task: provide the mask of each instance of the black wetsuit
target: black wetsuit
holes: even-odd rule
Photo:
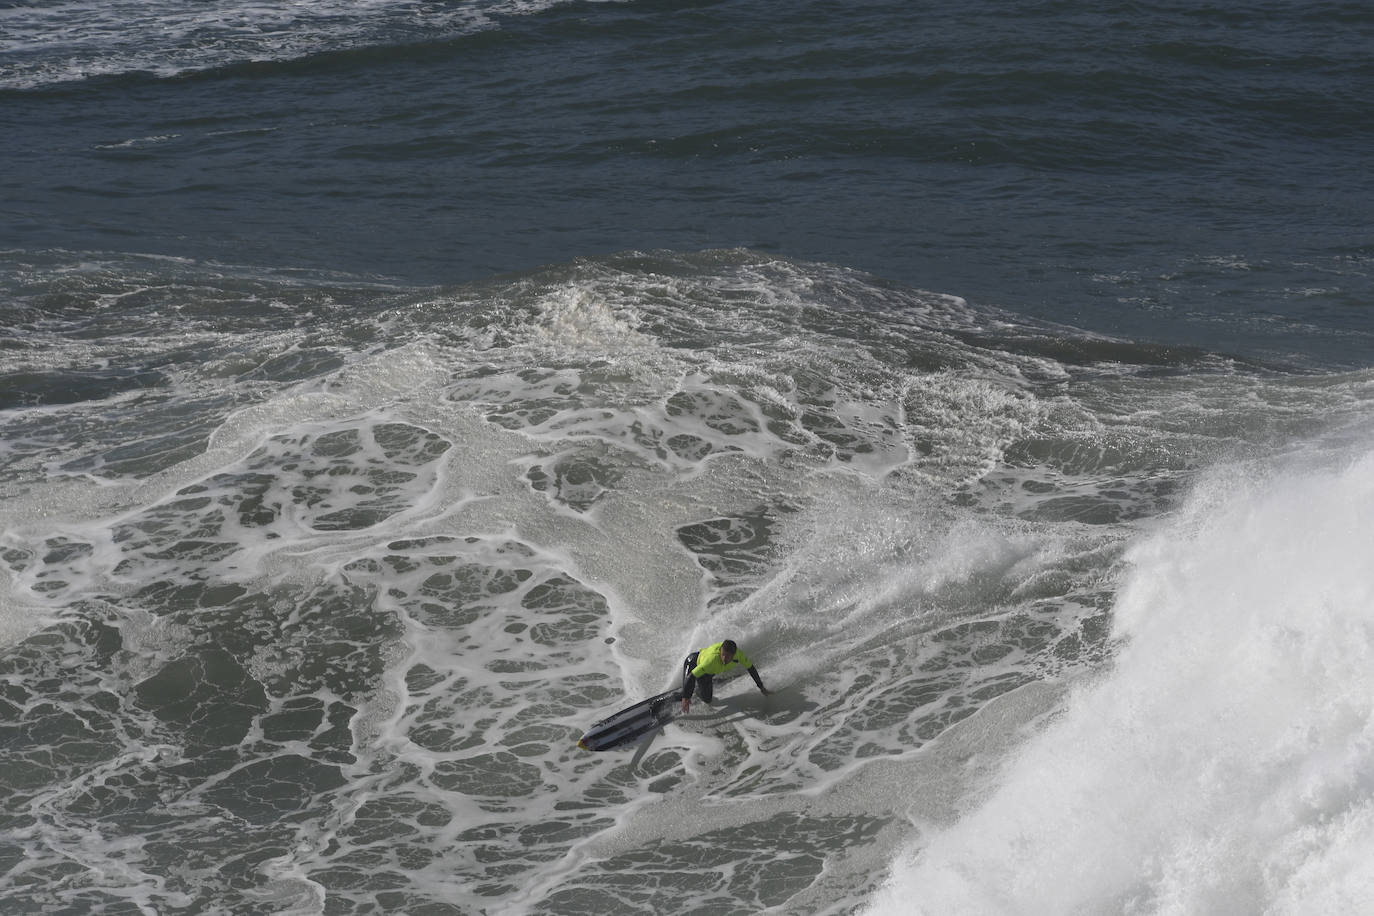
[[[713,675],[705,675],[700,678],[695,677],[692,673],[697,664],[700,652],[696,651],[689,654],[684,661],[682,688],[682,698],[690,700],[699,686],[701,700],[709,704],[713,701]]]

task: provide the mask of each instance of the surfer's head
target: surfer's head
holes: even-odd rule
[[[737,645],[733,640],[727,639],[721,643],[720,653],[722,660],[728,663],[734,658],[737,650]]]

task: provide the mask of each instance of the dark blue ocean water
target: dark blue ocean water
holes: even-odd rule
[[[1374,16],[1360,3],[858,3],[649,2],[625,3],[407,3],[290,8],[268,23],[255,7],[190,14],[183,4],[125,4],[117,12],[75,3],[11,6],[0,23],[20,36],[2,48],[0,247],[153,253],[239,264],[338,270],[420,283],[453,283],[627,250],[738,248],[843,265],[892,281],[1117,335],[1323,364],[1368,365],[1371,277]]]
[[[1348,914],[1367,906],[1374,859],[1374,357],[1374,7],[1355,2],[723,2],[0,0],[0,913],[779,915]],[[630,700],[667,689],[685,654],[728,636],[739,640],[774,692],[763,698],[741,677],[637,749],[595,754],[576,748],[582,730]]]

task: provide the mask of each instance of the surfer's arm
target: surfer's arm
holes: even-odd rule
[[[769,692],[765,687],[755,665],[750,665],[747,670],[753,680],[762,694],[766,696],[769,695]]]

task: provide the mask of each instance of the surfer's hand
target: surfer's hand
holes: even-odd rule
[[[762,695],[766,697],[771,695],[771,692],[766,688],[760,687],[760,691]]]
[[[689,711],[690,699],[684,698],[681,703],[681,711],[686,714]]]

